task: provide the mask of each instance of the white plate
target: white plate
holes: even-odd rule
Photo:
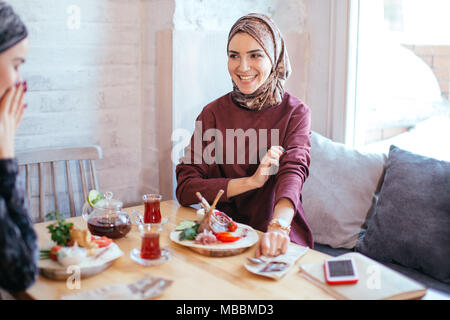
[[[259,237],[256,231],[248,225],[237,223],[238,227],[236,231],[232,232],[233,235],[238,235],[242,234],[244,228],[248,229],[248,235],[234,242],[229,243],[219,242],[214,244],[204,245],[195,243],[195,241],[191,240],[184,240],[180,241],[179,238],[181,231],[172,231],[170,235],[170,239],[174,242],[181,245],[189,248],[194,251],[207,256],[214,256],[219,257],[235,255],[239,254],[251,247],[259,241]]]
[[[80,278],[86,278],[92,276],[101,272],[111,266],[114,261],[124,254],[119,247],[113,242],[108,246],[103,248],[99,248],[96,254],[88,257],[83,261],[77,265],[71,266],[64,266],[56,261],[49,259],[39,260],[38,266],[42,275],[50,279],[57,280],[65,280],[76,272],[80,271]],[[96,255],[102,253],[97,259]]]

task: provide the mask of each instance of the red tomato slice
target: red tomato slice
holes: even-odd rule
[[[113,240],[105,236],[100,237],[102,238],[97,238],[93,236],[92,238],[91,238],[93,242],[97,243],[98,247],[101,248],[105,247],[111,244]]]
[[[215,235],[218,240],[222,242],[234,242],[240,239],[241,239],[241,237],[232,235],[231,233],[227,232],[218,232],[220,233],[216,233]]]
[[[55,260],[53,261],[57,261],[58,257],[58,251],[63,247],[59,245],[55,245],[57,246],[52,247],[49,254],[50,259]]]

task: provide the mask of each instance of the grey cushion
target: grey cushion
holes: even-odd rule
[[[418,270],[446,283],[450,283],[450,162],[442,161],[422,156],[391,146],[387,162],[385,175],[383,184],[381,188],[374,216],[370,222],[365,236],[358,243],[356,250],[377,260],[395,263]]]
[[[386,156],[382,154],[376,154],[362,153],[343,144],[334,142],[312,131],[311,142],[311,161],[308,178],[305,182],[302,192],[303,207],[315,241],[336,248],[354,248],[359,235],[370,211],[374,200],[374,195],[379,187],[383,174]]]

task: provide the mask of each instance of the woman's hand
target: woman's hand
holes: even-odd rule
[[[288,233],[280,229],[271,229],[262,235],[261,239],[258,245],[258,247],[255,253],[255,257],[262,255],[269,257],[273,257],[282,254],[286,253],[290,240]]]
[[[14,139],[16,131],[23,117],[25,106],[23,102],[27,87],[26,82],[22,82],[8,89],[0,100],[0,159],[5,159],[14,158]]]
[[[279,167],[279,160],[281,156],[285,151],[283,147],[279,146],[272,146],[268,151],[261,161],[261,162],[256,171],[250,178],[251,183],[258,188],[262,187],[269,178],[269,177],[277,172],[272,170],[273,166]]]

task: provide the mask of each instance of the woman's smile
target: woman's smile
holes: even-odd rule
[[[257,78],[257,75],[238,75],[240,82],[242,86],[248,86],[253,84]]]

